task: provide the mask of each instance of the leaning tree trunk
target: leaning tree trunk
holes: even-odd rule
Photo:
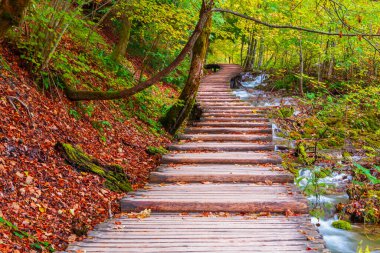
[[[118,42],[115,47],[112,53],[112,58],[117,62],[121,62],[126,53],[130,38],[132,23],[131,19],[128,15],[124,15],[121,20],[122,22],[120,33],[120,37]]]
[[[191,61],[191,65],[188,78],[185,86],[180,95],[179,100],[176,104],[173,105],[166,115],[166,116],[161,119],[162,124],[169,133],[173,134],[179,129],[182,124],[190,114],[194,106],[196,97],[203,71],[207,50],[209,43],[209,38],[211,30],[212,22],[212,13],[209,13],[204,28],[202,32],[198,38],[193,48],[193,56]]]
[[[30,0],[0,0],[0,38],[2,38],[11,27],[19,24],[22,19],[24,12],[26,8],[30,2]]]

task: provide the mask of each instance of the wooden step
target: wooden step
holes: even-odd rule
[[[231,117],[203,117],[197,122],[212,122],[216,123],[219,122],[221,126],[227,126],[226,124],[229,123],[234,123],[237,125],[245,123],[265,123],[269,125],[269,119],[265,118],[251,118],[243,117],[245,118],[237,117],[233,117],[229,116]],[[226,123],[225,125],[224,122],[226,122]]]
[[[251,142],[258,141],[262,142],[266,141],[267,142],[272,141],[272,135],[244,134],[183,134],[179,136],[179,139],[183,140],[204,141],[238,141]]]
[[[241,102],[235,101],[237,102],[226,101],[223,101],[219,102],[199,102],[198,104],[203,107],[223,106],[250,106],[250,104],[245,102]]]
[[[299,192],[295,190],[293,185],[289,185],[285,187],[281,184],[277,185],[275,184],[271,185],[245,184],[241,183],[235,184],[201,184],[193,183],[189,184],[147,185],[148,191],[137,191],[121,200],[121,212],[140,211],[146,209],[151,209],[152,211],[173,212],[259,212],[284,213],[289,209],[296,213],[307,213],[308,209],[307,201]],[[235,227],[231,223],[230,227]]]
[[[203,94],[198,94],[196,98],[197,101],[202,100],[217,99],[215,98],[220,99],[224,99],[222,100],[229,99],[234,99],[237,97],[233,95],[232,94],[230,95],[226,94],[227,95],[216,95],[218,96],[210,94],[208,95],[204,94],[202,95]]]
[[[258,111],[259,110],[251,109],[228,109],[230,110],[222,109],[218,109],[212,108],[214,109],[206,108],[202,108],[202,111],[205,113],[223,113],[238,114],[236,115],[242,114],[257,113]],[[269,111],[260,110],[259,112],[261,113],[265,113]]]
[[[197,97],[196,101],[197,100],[199,102],[237,102],[241,101],[241,100],[235,97],[225,98],[224,99],[220,98],[213,97],[207,98]]]
[[[227,118],[227,117],[234,118],[252,118],[265,117],[266,115],[265,113],[255,112],[256,113],[238,114],[230,113],[226,112],[220,113],[210,113],[206,112],[201,115],[205,118],[214,117],[214,118],[218,117]]]
[[[200,91],[196,94],[201,95],[211,95],[215,96],[224,95],[233,95],[232,91],[231,90],[228,90],[224,91]]]
[[[252,111],[256,110],[255,109],[253,106],[249,105],[241,105],[243,106],[238,105],[234,106],[230,105],[217,105],[211,106],[207,106],[207,110],[221,110],[225,111],[234,110],[240,110],[244,109]]]
[[[273,183],[292,183],[294,179],[293,175],[283,170],[279,167],[273,166],[258,166],[236,165],[223,165],[213,164],[209,165],[183,165],[174,167],[170,166],[162,166],[158,168],[158,171],[152,173],[150,177],[150,183],[157,183],[194,182],[200,183],[205,182],[232,183],[243,183],[241,182],[257,183],[261,182],[264,183],[269,181]]]
[[[272,144],[258,144],[243,142],[189,142],[181,144],[174,144],[167,148],[170,150],[181,151],[274,151],[276,147]]]
[[[201,92],[205,91],[208,92],[208,91],[212,92],[216,91],[214,92],[228,92],[229,94],[233,94],[231,90],[227,87],[220,87],[216,86],[214,87],[204,87],[199,88],[198,93]]]
[[[243,128],[252,127],[250,128],[257,127],[263,127],[267,128],[272,127],[272,124],[270,123],[265,123],[261,122],[257,123],[253,122],[215,122],[208,121],[204,122],[195,122],[194,121],[193,126],[213,127],[234,127]]]
[[[187,163],[210,164],[281,164],[281,158],[277,155],[273,153],[242,152],[219,152],[217,153],[181,153],[164,155],[162,159],[162,163],[168,163],[166,164],[175,163]]]
[[[225,127],[191,127],[193,128],[189,128],[185,129],[185,133],[188,134],[201,134],[205,133],[218,134],[224,133],[222,134],[252,134],[263,133],[267,133],[271,134],[272,132],[272,128],[241,128],[229,127],[231,128]]]

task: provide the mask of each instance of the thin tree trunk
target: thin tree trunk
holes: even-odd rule
[[[258,59],[258,63],[257,65],[258,69],[261,69],[263,63],[264,51],[265,47],[264,40],[263,38],[260,38],[260,43],[259,52]]]
[[[204,66],[207,49],[209,45],[209,39],[211,30],[212,22],[212,14],[210,13],[207,18],[206,23],[202,32],[194,46],[193,51],[193,56],[190,69],[188,78],[185,86],[180,95],[179,100],[176,104],[172,106],[172,107],[167,114],[161,121],[169,133],[174,134],[180,127],[190,114],[194,106],[197,93],[203,73]]]
[[[303,82],[304,66],[304,59],[303,55],[302,40],[302,36],[299,40],[299,48],[300,66],[300,77],[299,90],[300,94],[303,98],[304,95],[303,86]]]
[[[113,5],[100,19],[96,24],[94,24],[87,36],[84,46],[87,47],[89,41],[96,28],[98,28],[108,16],[114,8],[118,4],[120,0],[117,0]]]
[[[245,35],[243,34],[241,41],[241,47],[240,58],[241,66],[243,66],[243,54],[245,42]]]
[[[127,15],[123,15],[122,19],[122,23],[119,40],[114,49],[111,57],[117,62],[121,62],[126,53],[130,38],[131,29],[132,27],[132,23],[131,18]]]
[[[252,31],[250,35],[250,39],[247,53],[246,60],[244,67],[245,71],[252,71],[254,68],[254,66],[256,55],[257,41],[254,36],[254,32]]]

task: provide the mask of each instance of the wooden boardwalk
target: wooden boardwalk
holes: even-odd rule
[[[133,218],[124,217],[111,220],[96,227],[85,241],[72,244],[67,251],[72,252],[327,252],[323,240],[310,220],[306,198],[293,186],[294,176],[281,168],[281,157],[273,151],[271,124],[265,115],[266,109],[254,107],[234,96],[229,87],[229,80],[242,70],[238,65],[221,65],[221,71],[203,78],[197,98],[203,110],[203,118],[186,129],[179,142],[170,147],[171,153],[163,157],[162,163],[157,172],[152,173],[150,183],[145,189],[130,194],[121,201],[122,212],[138,212],[148,208],[152,210],[152,216],[141,220]]]

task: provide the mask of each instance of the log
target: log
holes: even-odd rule
[[[128,192],[132,190],[132,188],[127,176],[124,171],[122,167],[118,165],[105,165],[85,153],[79,147],[75,147],[70,144],[58,142],[56,145],[56,149],[62,153],[66,161],[75,168],[80,171],[91,173],[98,175],[104,178],[106,187],[113,191],[120,192]]]

